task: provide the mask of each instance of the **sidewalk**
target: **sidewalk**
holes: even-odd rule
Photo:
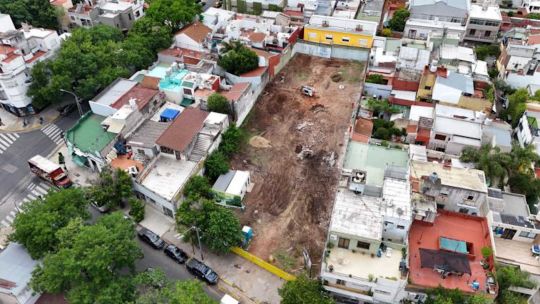
[[[0,107],[0,117],[2,124],[0,127],[0,132],[26,132],[41,128],[46,125],[55,121],[61,115],[54,107],[50,107],[37,114],[31,116],[23,117],[18,117]],[[44,119],[43,125],[39,123],[39,117],[43,117]],[[28,125],[24,126],[24,123],[25,119]]]
[[[67,174],[74,184],[78,186],[83,187],[91,186],[91,181],[98,178],[98,173],[93,171],[88,168],[79,166],[72,161],[72,157],[69,153],[66,145],[64,143],[60,148],[52,152],[48,157],[51,161],[58,164],[59,160],[58,153],[63,153],[65,162]]]
[[[278,277],[242,258],[232,253],[218,256],[203,248],[204,263],[216,271],[220,277],[220,281],[218,287],[224,292],[229,294],[243,303],[259,303],[280,304],[280,298],[278,294],[278,290],[285,281]],[[184,242],[177,237],[179,237],[173,226],[170,230],[165,233],[162,238],[165,242],[173,244],[186,252],[189,256],[193,256],[200,260],[200,252],[196,245],[194,254],[192,244]]]

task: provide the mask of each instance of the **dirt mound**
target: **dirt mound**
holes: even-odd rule
[[[254,136],[249,140],[249,144],[253,147],[258,148],[270,148],[271,146],[270,141],[260,136]]]
[[[333,74],[331,77],[332,81],[335,82],[341,82],[343,78],[341,74],[339,73],[335,73],[337,74]]]

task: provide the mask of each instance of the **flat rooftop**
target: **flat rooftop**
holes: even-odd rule
[[[481,248],[486,247],[492,247],[490,235],[490,229],[485,218],[471,216],[439,210],[438,214],[433,225],[418,221],[414,221],[409,231],[409,265],[410,271],[409,278],[412,285],[428,288],[433,288],[440,285],[448,289],[459,289],[465,292],[472,292],[471,284],[473,280],[477,280],[480,284],[480,290],[486,290],[486,284],[487,278],[484,270],[480,262],[483,258],[481,252]],[[451,275],[444,279],[430,267],[426,267],[422,268],[422,263],[420,249],[435,251],[439,251],[440,255],[450,253],[449,251],[441,250],[439,244],[441,236],[448,239],[470,243],[472,246],[468,254],[454,254],[466,261],[470,270],[470,275],[466,273],[463,276]],[[452,263],[455,258],[451,258],[444,262]]]
[[[333,265],[333,273],[347,276],[351,275],[354,277],[366,279],[371,275],[384,278],[399,279],[401,275],[399,267],[402,257],[402,251],[389,248],[380,258],[376,256],[372,258],[370,254],[363,254],[359,252],[354,253],[350,250],[336,247],[331,249],[330,254],[326,259],[325,265],[323,267],[325,270],[329,265]],[[325,276],[333,274],[331,273],[326,273]]]
[[[498,237],[494,238],[495,244],[495,256],[498,261],[510,264],[519,266],[521,270],[526,271],[537,276],[540,276],[540,264],[536,258],[531,254],[531,249],[532,243],[504,239]]]
[[[172,201],[187,181],[197,166],[196,162],[181,160],[176,160],[175,158],[166,156],[160,156],[148,173],[141,182],[142,185],[169,201]]]
[[[480,192],[487,193],[487,186],[484,172],[480,170],[466,168],[450,167],[446,167],[442,164],[434,162],[427,162],[412,160],[410,173],[412,177],[419,180],[424,176],[429,176],[435,172],[441,180],[442,185],[458,188],[467,189]]]
[[[379,241],[382,237],[383,222],[382,209],[384,203],[380,198],[358,195],[351,191],[344,189],[339,189],[336,194],[336,197],[330,224],[329,231],[351,235]]]
[[[107,131],[101,126],[101,122],[107,118],[90,112],[81,118],[74,127],[68,130],[66,136],[68,141],[75,145],[80,150],[87,153],[101,152],[110,142],[116,138],[116,134]]]
[[[366,184],[368,185],[381,187],[383,185],[385,169],[390,165],[401,167],[407,167],[409,158],[407,152],[405,151],[367,144],[358,142],[350,141],[347,147],[343,168],[354,169],[366,171]]]
[[[125,94],[131,90],[138,82],[130,80],[127,79],[119,78],[116,80],[90,101],[97,103],[105,105],[110,105],[114,103],[118,100]]]

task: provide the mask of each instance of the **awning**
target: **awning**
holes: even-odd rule
[[[195,102],[191,99],[185,98],[184,97],[181,103],[181,105],[186,107],[194,103]]]

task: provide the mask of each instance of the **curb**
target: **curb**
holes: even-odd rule
[[[37,130],[54,123],[59,120],[60,116],[60,114],[58,114],[50,121],[41,125],[42,124],[35,125],[37,126],[26,127],[22,129],[16,128],[10,128],[0,129],[0,133],[28,133]]]
[[[215,286],[222,292],[226,294],[228,294],[242,303],[247,303],[260,304],[260,302],[252,299],[246,295],[245,296],[243,291],[230,282],[220,277],[219,281],[220,282]],[[219,283],[224,283],[224,284],[229,286],[232,289],[226,288],[225,288],[220,284]]]

